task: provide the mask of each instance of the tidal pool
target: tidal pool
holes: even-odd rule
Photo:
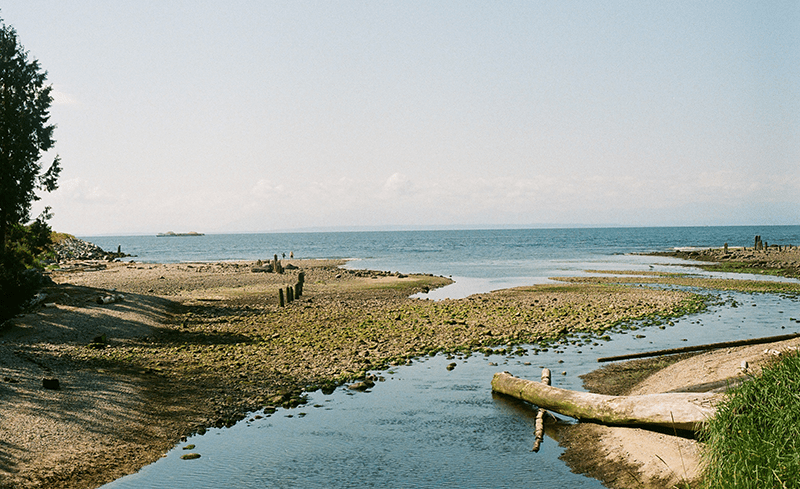
[[[506,370],[518,376],[538,380],[543,366],[553,371],[553,385],[583,391],[579,376],[599,367],[596,358],[650,350],[800,332],[800,300],[772,294],[719,293],[720,303],[702,313],[683,317],[662,329],[656,326],[610,334],[612,341],[602,341],[579,333],[537,355],[529,345],[524,355],[475,355],[448,358],[441,354],[375,374],[386,378],[368,392],[353,392],[341,387],[332,394],[310,393],[308,405],[267,415],[259,411],[230,429],[212,429],[179,445],[164,458],[138,472],[106,485],[105,489],[190,487],[195,488],[324,488],[386,487],[409,488],[444,487],[504,487],[595,488],[604,487],[596,480],[572,473],[558,457],[564,452],[553,439],[546,439],[539,453],[532,452],[534,410],[526,404],[491,394],[490,384],[493,373]],[[181,460],[186,444],[194,444],[199,460]]]

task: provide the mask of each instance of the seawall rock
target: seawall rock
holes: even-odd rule
[[[73,260],[111,260],[122,257],[127,256],[125,253],[107,252],[95,244],[76,238],[69,238],[53,246],[54,251],[57,257],[58,261]]]

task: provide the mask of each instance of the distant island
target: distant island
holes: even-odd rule
[[[165,233],[159,233],[155,236],[160,237],[172,237],[193,236],[202,236],[205,234],[203,233],[194,232],[182,233],[177,233],[170,231],[169,231]]]

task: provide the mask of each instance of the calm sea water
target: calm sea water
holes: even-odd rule
[[[116,250],[119,245],[124,252],[134,255],[136,261],[168,263],[175,262],[267,259],[273,256],[293,253],[296,258],[349,258],[348,267],[450,276],[457,282],[453,285],[432,293],[430,298],[463,297],[472,293],[548,281],[549,277],[579,275],[586,269],[646,269],[676,262],[672,260],[634,255],[629,253],[670,250],[682,247],[752,246],[756,234],[768,243],[800,245],[800,226],[738,227],[703,227],[489,230],[242,234],[175,237],[138,236],[83,237],[107,250]]]
[[[598,481],[573,473],[558,459],[564,450],[548,437],[539,453],[532,453],[534,411],[527,405],[491,395],[491,376],[502,369],[527,378],[537,379],[544,365],[554,370],[554,385],[581,391],[579,375],[598,368],[597,357],[725,340],[783,334],[800,330],[800,303],[796,297],[731,293],[720,294],[721,303],[706,312],[679,319],[665,329],[641,329],[634,334],[614,333],[611,340],[563,345],[559,350],[511,357],[478,355],[457,358],[455,370],[445,368],[453,359],[438,355],[381,373],[386,379],[368,393],[353,393],[341,388],[330,395],[311,393],[309,405],[279,411],[270,416],[259,413],[229,429],[213,429],[178,446],[158,462],[103,487],[113,489],[193,487],[198,488],[285,488],[296,487],[327,488],[386,487],[409,488],[459,487],[478,488],[602,488]],[[105,248],[121,247],[148,262],[266,258],[274,253],[293,251],[298,258],[356,258],[349,266],[448,275],[468,284],[462,294],[489,286],[542,281],[553,275],[578,274],[585,268],[633,269],[682,266],[626,253],[666,250],[676,247],[750,246],[756,233],[769,243],[800,243],[800,226],[784,227],[676,228],[299,234],[216,236],[193,238],[87,238]],[[185,444],[192,443],[202,458],[190,461],[180,460]],[[219,251],[205,249],[213,245],[224,245]]]

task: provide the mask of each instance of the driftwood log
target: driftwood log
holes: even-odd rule
[[[715,413],[717,404],[724,395],[713,393],[667,393],[633,396],[611,396],[573,391],[550,386],[543,383],[517,378],[506,372],[494,374],[492,382],[493,391],[527,401],[541,408],[586,421],[593,421],[613,425],[630,425],[653,426],[696,431],[709,418]]]
[[[745,346],[783,341],[800,337],[800,333],[794,333],[782,335],[765,337],[730,341],[668,349],[645,352],[641,352],[609,357],[602,357],[597,359],[598,362],[603,362],[625,360],[658,356],[690,352]]]

